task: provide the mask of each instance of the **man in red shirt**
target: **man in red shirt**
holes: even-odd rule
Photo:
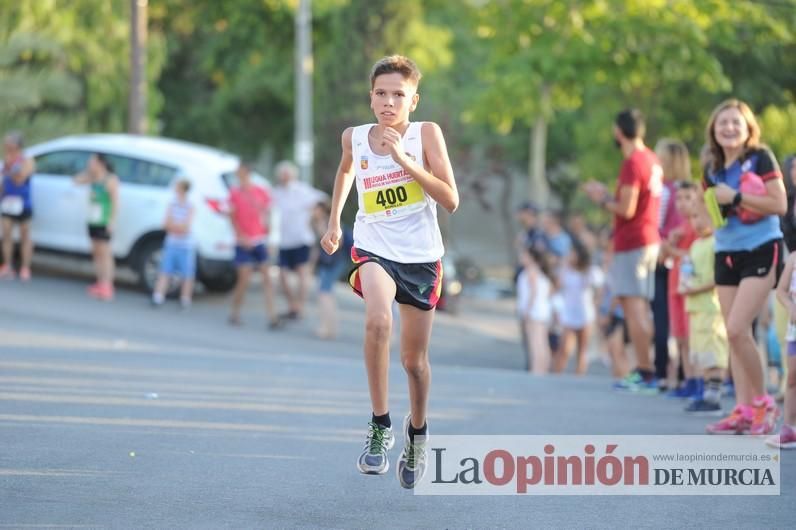
[[[230,217],[236,237],[235,258],[237,273],[237,282],[233,293],[231,310],[229,321],[231,325],[241,325],[240,311],[252,272],[256,268],[261,272],[267,315],[270,321],[269,328],[275,329],[281,326],[281,321],[276,315],[272,285],[269,273],[268,251],[266,247],[269,228],[269,215],[272,201],[270,195],[266,189],[255,184],[252,180],[249,164],[242,162],[236,171],[238,185],[231,188],[229,197]]]
[[[618,114],[614,126],[614,138],[624,157],[613,199],[604,184],[594,181],[586,182],[584,188],[590,199],[614,214],[614,256],[610,274],[611,285],[614,293],[621,303],[637,358],[637,370],[617,385],[621,389],[653,392],[658,391],[650,356],[650,347],[653,335],[653,328],[650,316],[650,301],[654,298],[655,272],[660,240],[658,227],[660,204],[663,185],[663,171],[655,154],[644,145],[645,124],[641,111],[630,109]]]

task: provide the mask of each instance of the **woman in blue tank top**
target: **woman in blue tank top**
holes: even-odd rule
[[[2,264],[0,268],[0,278],[13,278],[15,274],[12,264],[14,239],[13,232],[14,227],[18,225],[21,251],[21,266],[19,272],[20,279],[26,281],[30,279],[31,273],[30,269],[33,251],[33,247],[30,230],[30,222],[33,212],[31,190],[31,177],[35,169],[33,160],[24,156],[23,149],[23,139],[20,133],[13,132],[6,135],[4,142],[4,157],[0,182],[0,214],[2,218]]]

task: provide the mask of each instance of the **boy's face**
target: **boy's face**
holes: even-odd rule
[[[694,231],[700,235],[705,235],[712,232],[712,226],[710,218],[705,208],[700,206],[695,206],[688,217]]]
[[[404,78],[399,72],[379,75],[374,81],[373,87],[370,93],[371,101],[371,107],[380,125],[391,126],[409,121],[409,112],[414,111],[419,100],[416,83]]]
[[[678,213],[683,216],[689,216],[695,193],[692,189],[680,189],[676,191],[675,200],[675,207]]]

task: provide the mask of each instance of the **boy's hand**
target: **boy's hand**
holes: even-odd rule
[[[339,247],[341,236],[342,238],[342,231],[339,226],[334,226],[330,224],[325,234],[321,240],[321,246],[326,253],[330,255],[337,251]]]
[[[382,146],[387,147],[388,148],[393,159],[396,163],[401,164],[407,158],[403,148],[401,134],[395,129],[390,127],[386,127],[383,134],[382,141]]]

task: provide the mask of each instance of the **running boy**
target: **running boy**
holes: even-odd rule
[[[437,220],[437,202],[451,213],[457,209],[459,198],[443,135],[438,125],[430,122],[409,122],[409,114],[416,109],[419,100],[418,87],[421,75],[415,64],[404,56],[390,56],[377,61],[371,72],[370,106],[378,123],[349,128],[342,134],[342,158],[336,175],[328,229],[320,244],[329,255],[337,251],[342,239],[340,220],[342,208],[355,180],[359,205],[354,228],[354,246],[351,253],[354,264],[349,280],[354,290],[364,299],[366,312],[364,353],[372,408],[372,417],[363,451],[358,460],[359,471],[366,474],[384,474],[390,469],[387,453],[394,443],[388,404],[389,344],[392,326],[392,300],[399,303],[401,325],[401,360],[408,377],[411,412],[405,417],[403,428],[405,446],[397,464],[398,479],[404,488],[414,488],[426,471],[428,431],[426,413],[430,382],[428,351],[435,308],[441,288],[443,244]]]

